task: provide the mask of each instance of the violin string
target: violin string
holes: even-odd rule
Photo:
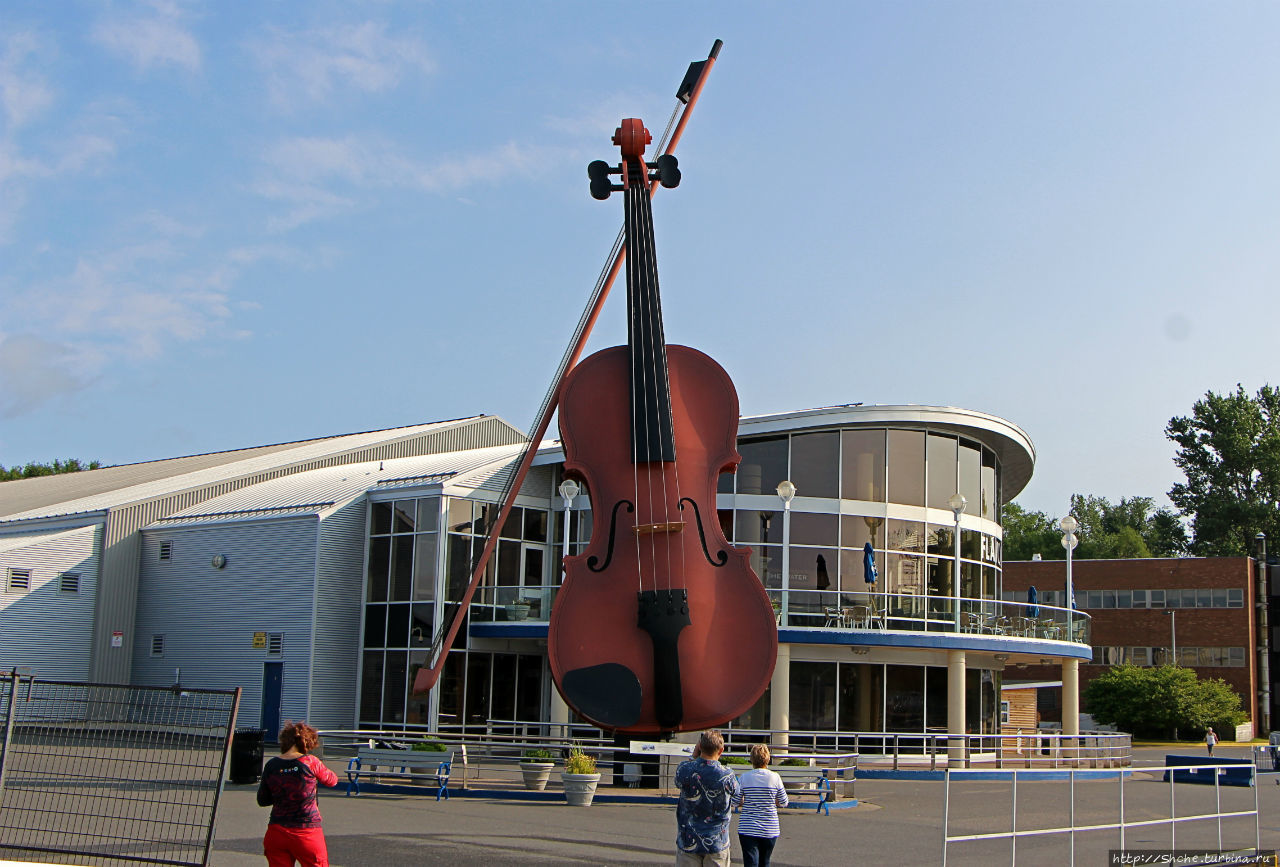
[[[658,397],[660,405],[669,408],[671,404],[669,372],[666,366],[666,349],[665,338],[658,333],[662,322],[662,314],[657,269],[656,242],[653,224],[650,191],[646,182],[643,192],[643,203],[646,218],[642,224],[646,249],[646,260],[652,267],[650,291],[646,300],[650,304],[649,321],[654,324],[650,331],[651,343],[649,347],[650,368],[654,381],[654,390]],[[668,488],[668,473],[674,469],[676,476],[676,491],[678,500],[678,463],[673,460],[672,467],[663,462],[660,473],[662,512],[662,521],[667,523],[672,521],[672,502]],[[675,585],[671,545],[666,545],[666,590],[670,591]],[[660,432],[660,438],[666,438],[666,423],[674,424],[674,418],[658,419],[663,428]]]
[[[638,247],[627,251],[628,286],[631,339],[629,341],[631,370],[645,371],[639,356],[639,331],[641,320],[640,263],[642,256],[637,239],[638,213],[635,181],[624,158],[627,186],[624,198],[627,207],[626,224],[630,228],[628,244]],[[634,488],[635,518],[638,527],[642,515],[649,513],[649,509],[643,508],[640,496],[640,450],[642,438],[637,422],[643,414],[644,433],[647,437],[648,420],[647,413],[642,412],[643,391],[637,385],[633,372],[630,385],[632,413],[633,484]],[[642,555],[643,543],[639,533],[633,533],[636,549],[637,581],[638,591],[644,591],[645,571]]]

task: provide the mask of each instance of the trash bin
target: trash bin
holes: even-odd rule
[[[260,729],[242,729],[233,733],[230,755],[229,781],[234,784],[250,784],[260,781],[264,755],[264,731]]]

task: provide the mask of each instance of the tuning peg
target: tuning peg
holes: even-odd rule
[[[588,177],[593,181],[602,180],[607,180],[611,169],[610,165],[606,162],[602,160],[596,160],[589,163],[587,170]]]
[[[681,175],[676,157],[671,154],[664,154],[658,157],[656,164],[660,184],[666,188],[674,188],[680,183]]]
[[[590,192],[592,197],[598,200],[607,200],[614,189],[614,186],[605,175],[605,177],[593,178],[590,183]]]

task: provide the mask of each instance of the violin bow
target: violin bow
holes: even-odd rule
[[[504,487],[501,509],[487,529],[486,543],[475,563],[470,581],[458,603],[445,602],[446,610],[452,609],[452,615],[434,636],[429,654],[435,660],[432,666],[418,670],[411,692],[418,693],[429,691],[437,682],[475,592],[496,546],[498,531],[504,525],[557,407],[564,377],[577,363],[625,258],[624,229],[621,228],[537,415],[534,431],[523,449],[514,472],[510,474]],[[706,60],[691,63],[677,91],[678,100],[658,148],[661,154],[673,154],[723,43],[716,39]],[[650,196],[659,188],[659,182],[655,180],[650,183]]]

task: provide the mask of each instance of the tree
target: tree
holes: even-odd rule
[[[1241,709],[1241,698],[1222,679],[1200,679],[1193,669],[1172,665],[1149,668],[1126,664],[1112,667],[1087,685],[1083,697],[1086,709],[1097,721],[1140,736],[1154,737],[1171,736],[1176,738],[1178,729],[1203,732],[1210,725],[1233,727],[1245,721],[1248,716]]]
[[[31,461],[22,467],[5,468],[0,465],[0,481],[5,481],[97,469],[101,468],[101,463],[96,460],[82,462],[78,459],[73,458],[65,460],[55,460],[49,464],[38,464]]]
[[[1254,554],[1256,533],[1263,532],[1273,539],[1280,530],[1280,391],[1266,384],[1252,397],[1238,383],[1236,392],[1222,395],[1209,392],[1193,405],[1191,416],[1170,419],[1165,435],[1179,447],[1174,460],[1187,479],[1173,486],[1168,495],[1192,526],[1191,552],[1201,556],[1237,556]]]
[[[1112,559],[1178,556],[1186,552],[1187,545],[1186,530],[1178,516],[1167,508],[1155,509],[1152,497],[1123,498],[1115,504],[1102,497],[1076,495],[1071,497],[1071,512],[1081,524],[1077,533],[1079,543],[1072,556],[1081,559]],[[1065,559],[1058,520],[1042,512],[1024,510],[1015,503],[1009,503],[1003,512],[1004,560],[1024,560],[1039,552],[1044,559]]]

